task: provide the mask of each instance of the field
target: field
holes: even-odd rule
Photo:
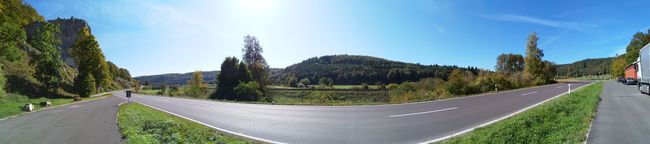
[[[139,90],[138,93],[142,94],[151,95],[159,95],[159,92],[162,90],[156,89],[141,89],[143,90]]]
[[[381,104],[390,102],[390,98],[388,95],[387,91],[377,90],[360,90],[344,89],[342,90],[271,90],[270,94],[273,99],[273,104],[296,105],[350,105],[373,104]]]
[[[313,88],[320,89],[363,89],[363,85],[333,85],[330,87],[326,87],[319,85],[309,85],[309,88],[301,87],[291,87],[275,85],[269,85],[268,87],[272,89],[309,89]],[[379,85],[368,85],[368,88],[371,89],[379,89]]]
[[[136,103],[126,103],[121,105],[118,115],[118,126],[121,132],[127,139],[126,143],[130,144],[153,143],[230,143],[243,143],[251,143],[236,137],[220,133],[213,129],[197,123],[162,112]]]
[[[22,95],[14,94],[7,94],[6,96],[0,97],[0,118],[3,118],[19,114],[24,113],[21,108],[23,106],[28,103],[34,104],[36,110],[44,108],[39,105],[40,102],[50,101],[52,105],[50,106],[55,106],[74,102],[73,101],[72,97],[52,98],[30,98],[26,96]],[[99,97],[82,98],[82,100],[89,100],[93,99],[102,98],[106,96],[102,96]]]
[[[603,82],[598,82],[589,86],[580,89],[570,94],[564,95],[548,102],[504,120],[482,128],[479,128],[466,134],[443,141],[442,143],[538,143],[582,143],[586,141],[585,137],[599,101],[599,96],[603,86]]]

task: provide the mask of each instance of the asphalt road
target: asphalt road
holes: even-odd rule
[[[167,97],[149,96],[134,94],[132,100],[191,119],[224,130],[276,142],[289,143],[420,143],[448,136],[486,123],[503,117],[568,91],[567,84],[563,83],[527,89],[456,99],[404,104],[365,106],[299,106],[265,105],[230,103]],[[588,82],[572,83],[573,88],[584,85]],[[117,92],[113,95],[124,97],[124,92]]]
[[[650,142],[650,137],[647,135],[650,134],[650,96],[646,95],[640,93],[636,85],[625,85],[612,81],[606,81],[601,94],[601,100],[599,104],[595,118],[593,122],[587,143],[601,144],[608,144],[619,143],[623,144],[632,143],[646,143]]]
[[[118,130],[116,123],[116,114],[119,109],[117,105],[125,100],[117,97],[112,96],[101,99],[82,102],[31,113],[3,120],[0,120],[0,143],[7,144],[102,144],[108,144],[121,143],[121,135]]]

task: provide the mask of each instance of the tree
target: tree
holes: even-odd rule
[[[75,79],[74,83],[75,87],[76,90],[80,97],[88,97],[93,94],[95,93],[95,79],[94,79],[92,74],[86,73],[80,73]]]
[[[290,87],[296,87],[298,86],[298,82],[296,77],[289,77],[288,81],[287,79],[287,83],[286,85]]]
[[[312,81],[308,78],[306,77],[302,79],[299,81],[299,86],[305,87],[309,87],[308,86],[311,82]]]
[[[239,61],[237,58],[233,57],[227,57],[223,62],[221,65],[220,73],[217,77],[218,82],[217,85],[217,91],[214,92],[210,97],[210,98],[215,99],[226,99],[231,100],[236,99],[234,91],[233,93],[233,88],[239,85],[238,66]]]
[[[268,80],[268,71],[269,67],[266,61],[262,55],[263,49],[259,41],[255,36],[248,35],[244,37],[244,47],[242,48],[243,54],[242,58],[244,63],[248,64],[249,69],[251,72],[252,79],[257,82],[260,86],[260,91],[262,91],[263,95],[266,96],[268,95],[268,91],[266,87]]]
[[[248,82],[253,80],[251,72],[249,69],[247,64],[242,61],[242,62],[239,63],[238,70],[239,81],[242,82]]]
[[[108,69],[108,65],[105,60],[103,53],[99,47],[99,45],[95,38],[90,32],[89,28],[85,28],[80,31],[79,37],[77,40],[71,47],[70,53],[78,67],[78,71],[81,73],[87,73],[93,75],[95,82],[96,90],[100,91],[109,85],[112,79]]]
[[[262,97],[262,93],[263,92],[259,91],[259,85],[258,83],[254,81],[249,81],[251,82],[244,82],[240,83],[237,87],[234,88],[235,93],[237,94],[237,98],[233,100],[251,101],[255,101],[260,99]]]
[[[622,55],[615,57],[611,65],[611,70],[610,68],[611,74],[612,76],[617,77],[623,77],[624,75],[624,68],[626,67],[625,56],[626,55]]]
[[[548,61],[544,60],[546,61],[543,61],[543,69],[542,69],[544,76],[543,74],[543,79],[547,82],[549,82],[553,81],[553,77],[554,77],[557,71],[556,68],[555,64],[552,62]]]
[[[518,54],[502,54],[498,56],[497,60],[496,71],[498,72],[507,73],[511,73],[523,71],[525,65],[523,56]]]
[[[543,51],[539,48],[537,47],[537,43],[538,39],[537,34],[534,32],[529,35],[528,40],[526,52],[525,63],[525,67],[524,71],[529,74],[536,78],[541,77],[544,75],[543,71],[544,65],[542,61],[542,57],[544,56]]]
[[[20,47],[22,43],[26,42],[26,34],[24,30],[22,30],[21,26],[18,25],[13,23],[0,21],[0,35],[0,60],[3,60],[14,61],[22,58]]]
[[[319,84],[327,86],[330,86],[330,88],[333,84],[333,80],[331,78],[327,77],[321,77],[319,80]]]
[[[45,89],[51,92],[53,92],[63,81],[62,63],[60,61],[61,53],[58,48],[61,43],[58,37],[59,33],[58,29],[55,25],[44,22],[42,26],[36,30],[35,35],[31,37],[28,41],[29,44],[40,51],[40,54],[33,56],[33,60],[36,65],[36,72],[33,76],[41,82],[42,82]]]
[[[187,82],[188,84],[186,88],[185,89],[185,94],[195,97],[203,95],[206,93],[208,88],[207,83],[205,83],[203,79],[203,75],[201,71],[195,71],[192,76],[192,79],[191,79]]]
[[[460,95],[469,94],[474,92],[472,88],[469,86],[470,82],[474,80],[474,76],[471,72],[458,69],[454,69],[456,70],[453,70],[449,77],[448,83],[447,90],[448,91],[453,94]]]
[[[3,95],[4,97],[5,91],[6,79],[4,75],[3,68],[3,66],[1,62],[0,64],[0,99]]]

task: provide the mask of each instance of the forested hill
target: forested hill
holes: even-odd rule
[[[453,69],[458,69],[469,70],[476,74],[480,69],[472,67],[465,68],[455,66],[435,65],[423,65],[389,60],[370,56],[350,55],[328,55],[330,56],[313,57],[274,73],[271,73],[270,80],[275,84],[285,84],[291,78],[295,78],[299,80],[306,78],[310,79],[311,84],[317,84],[320,78],[331,78],[335,84],[358,84],[365,83],[369,84],[384,83],[400,83],[406,81],[417,81],[422,78],[432,77],[446,79]]]
[[[143,84],[152,86],[169,85],[185,85],[192,77],[193,72],[188,72],[190,73],[178,73],[160,74],[156,75],[140,76],[134,78]],[[219,71],[202,71],[204,81],[211,84],[216,83],[216,79],[218,72]]]
[[[578,61],[573,63],[556,65],[557,71],[556,77],[557,76],[561,76],[576,77],[594,75],[598,75],[609,74],[610,72],[611,65],[614,58],[615,57],[610,57],[606,58],[602,58],[586,59]]]

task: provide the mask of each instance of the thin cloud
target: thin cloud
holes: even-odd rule
[[[512,22],[527,23],[545,26],[559,28],[584,31],[584,29],[589,28],[597,27],[597,25],[579,22],[571,21],[559,21],[533,17],[521,15],[501,14],[502,15],[484,16],[483,17],[494,20],[505,21]]]

